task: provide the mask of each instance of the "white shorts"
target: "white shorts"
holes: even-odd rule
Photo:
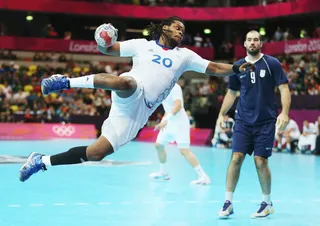
[[[311,146],[311,150],[312,152],[315,148],[316,142],[316,135],[314,134],[310,134],[306,136],[303,136],[301,135],[298,142],[298,148],[301,150],[305,145],[309,145]]]
[[[188,116],[185,111],[181,111],[179,115],[171,119],[170,120],[165,128],[159,132],[156,142],[157,143],[162,145],[166,145],[170,142],[171,142],[175,141],[177,144],[179,149],[188,149],[190,146],[190,123],[188,117]]]
[[[144,100],[144,91],[141,82],[137,81],[137,88],[134,94],[127,98],[123,98],[119,97],[116,93],[112,91],[111,95],[112,101],[111,109],[108,118],[104,122],[102,126],[101,133],[104,137],[106,137],[111,144],[115,152],[120,146],[121,146],[127,143],[136,137],[139,130],[145,126],[150,115],[154,111],[147,107]],[[125,73],[120,76],[129,76]]]

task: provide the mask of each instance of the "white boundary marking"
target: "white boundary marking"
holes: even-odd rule
[[[156,203],[161,204],[178,204],[180,205],[184,203],[185,204],[197,204],[212,203],[210,204],[218,203],[223,204],[223,200],[181,200],[179,201],[172,200],[168,201],[144,201],[138,202],[126,201],[108,202],[106,201],[94,203],[80,202],[76,202],[72,204],[79,206],[96,205],[101,205],[120,204],[127,205],[136,203],[137,204],[152,204]],[[320,199],[312,199],[304,200],[298,199],[295,199],[291,200],[274,200],[273,203],[280,203],[284,202],[297,203],[306,203],[311,202],[316,203],[320,202]],[[262,201],[260,200],[248,200],[244,201],[240,200],[234,200],[233,203],[259,203]],[[41,203],[30,203],[32,204],[27,204],[27,206],[34,207],[44,207],[45,205]],[[13,208],[17,207],[21,207],[23,205],[17,204],[7,204],[7,207]],[[65,206],[68,204],[64,203],[53,203],[50,205],[57,206]]]

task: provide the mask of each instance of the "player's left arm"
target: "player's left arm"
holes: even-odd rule
[[[200,73],[204,73],[208,75],[215,76],[229,76],[238,73],[245,72],[246,70],[250,70],[254,65],[248,62],[241,65],[220,63],[213,62],[208,60],[204,59],[194,52],[190,50],[189,51],[189,60],[185,71],[195,71]]]
[[[177,99],[174,101],[174,105],[173,105],[171,113],[174,115],[175,115],[181,110],[182,106],[182,101],[181,99]]]
[[[170,113],[165,113],[160,123],[155,126],[155,130],[160,130],[164,129],[167,125],[169,120],[170,120],[181,110],[182,106],[182,101],[180,99],[176,99],[174,102],[173,106]]]
[[[174,99],[174,102],[170,112],[166,112],[161,121],[157,126],[156,124],[155,130],[160,130],[166,127],[169,121],[173,119],[176,114],[182,109],[182,97],[183,99],[182,89],[179,87],[174,87],[170,94],[168,95],[173,95]]]
[[[281,100],[282,110],[277,119],[277,125],[280,131],[284,131],[289,122],[289,113],[291,102],[291,96],[288,84],[288,80],[286,75],[279,61],[275,59],[274,58],[271,62],[271,69],[272,75],[274,79],[275,85],[278,86],[280,92],[281,98]]]
[[[210,61],[206,69],[205,74],[213,76],[229,76],[234,74],[237,73],[245,72],[247,70],[251,70],[249,69],[253,66],[252,64],[247,62],[240,65],[235,65],[237,64],[231,65],[233,64],[219,63],[214,62]]]
[[[164,120],[168,121],[174,117],[182,108],[182,101],[183,95],[181,87],[179,85],[175,85],[175,87],[174,87],[169,95],[172,95],[173,97],[174,102],[170,112],[165,115]]]

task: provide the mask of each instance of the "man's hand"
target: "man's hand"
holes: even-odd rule
[[[217,121],[218,122],[216,122],[219,127],[220,130],[224,130],[224,116],[219,114]]]
[[[155,126],[154,130],[160,130],[164,129],[167,125],[168,122],[169,121],[165,120],[161,122]]]
[[[289,118],[288,114],[286,114],[282,112],[277,118],[277,124],[276,122],[279,131],[284,131],[287,126],[289,122]]]
[[[247,63],[243,63],[240,67],[239,69],[240,71],[241,72],[251,71],[255,70],[255,65],[249,62],[245,62]]]

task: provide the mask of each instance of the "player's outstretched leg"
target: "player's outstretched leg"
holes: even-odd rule
[[[157,151],[158,159],[160,163],[160,171],[158,172],[151,173],[149,176],[154,179],[167,180],[171,179],[168,173],[167,166],[167,157],[165,149],[165,146],[161,144],[157,143],[156,142],[155,147]]]
[[[254,158],[257,171],[262,191],[263,195],[262,195],[263,200],[260,206],[259,210],[251,215],[252,218],[264,218],[274,213],[274,210],[273,205],[271,201],[271,175],[270,170],[268,164],[268,159],[263,157],[257,156],[254,157]]]
[[[66,152],[50,156],[46,156],[42,154],[36,153],[31,153],[28,158],[25,164],[21,168],[19,174],[19,178],[21,182],[28,180],[31,176],[41,170],[45,170],[51,166],[64,165],[77,164],[82,163],[88,161],[101,161],[105,157],[113,153],[114,152],[113,148],[108,139],[101,135],[93,144],[89,146],[85,146],[75,147],[70,149]]]
[[[189,150],[191,149],[185,149],[181,148],[180,151],[180,152],[185,158],[188,162],[194,169],[196,172],[198,176],[198,179],[191,182],[191,184],[207,185],[211,183],[210,179],[206,173],[205,173],[200,164],[198,160],[194,154]]]
[[[238,152],[233,152],[232,155],[231,160],[229,164],[227,175],[226,195],[225,200],[224,206],[222,208],[218,213],[219,218],[226,218],[228,217],[234,213],[233,208],[232,201],[234,192],[240,176],[240,171],[243,161],[245,157],[245,154]]]
[[[135,91],[137,87],[136,80],[129,76],[117,76],[111,75],[104,73],[99,73],[101,74],[88,75],[76,78],[69,78],[63,75],[52,75],[51,77],[43,79],[41,83],[41,89],[43,94],[47,95],[53,92],[56,92],[73,88],[98,88],[108,90],[116,91],[118,96],[125,98],[131,96]]]

